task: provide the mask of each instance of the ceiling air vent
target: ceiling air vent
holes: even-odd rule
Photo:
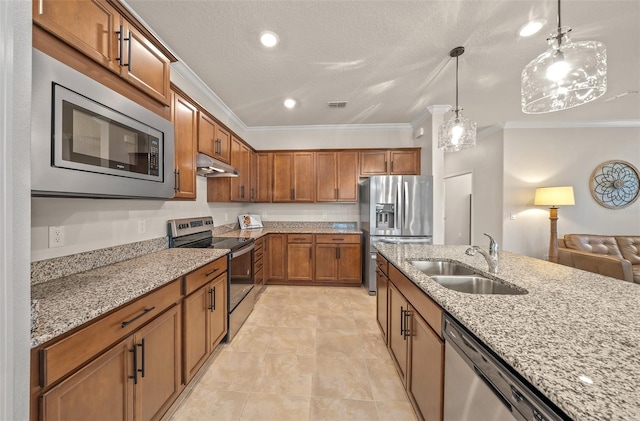
[[[328,108],[337,109],[341,108],[345,108],[347,104],[347,101],[328,101],[327,104]]]

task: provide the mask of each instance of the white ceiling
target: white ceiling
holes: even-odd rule
[[[597,101],[569,110],[543,115],[525,115],[520,110],[520,74],[526,64],[546,49],[546,38],[556,25],[557,4],[555,0],[535,0],[483,1],[479,0],[353,1],[300,0],[296,1],[252,0],[248,1],[144,0],[125,0],[128,4],[204,83],[249,127],[268,126],[353,124],[390,124],[409,123],[425,115],[428,106],[455,103],[455,60],[450,60],[449,51],[460,44],[467,50],[460,58],[460,102],[466,117],[476,121],[480,128],[507,121],[560,121],[640,119],[640,95],[628,95],[610,101],[606,100],[628,91],[640,91],[640,0],[565,0],[562,4],[562,24],[571,27],[574,40],[597,40],[606,44],[608,57],[608,92]],[[548,22],[541,32],[529,38],[520,38],[516,33],[520,26],[532,18],[545,18]],[[273,50],[259,44],[258,33],[269,29],[279,34],[280,42]],[[338,100],[349,101],[345,109],[329,109],[325,103]],[[292,111],[282,106],[286,97],[297,99],[298,105]]]

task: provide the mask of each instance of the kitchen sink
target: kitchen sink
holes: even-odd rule
[[[430,276],[433,275],[474,275],[475,273],[473,269],[448,261],[409,261],[413,266],[420,271]]]
[[[519,295],[526,294],[528,291],[500,282],[477,275],[460,276],[442,275],[435,275],[430,278],[444,287],[460,292],[474,294],[491,294],[514,295]]]

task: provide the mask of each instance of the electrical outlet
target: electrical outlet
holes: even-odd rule
[[[327,219],[327,212],[325,211],[323,211],[322,217],[323,219]]]
[[[268,212],[264,211],[262,213],[262,219],[266,219],[267,217],[267,213]]]
[[[138,218],[138,224],[137,228],[138,234],[142,234],[146,233],[146,221],[144,218],[140,218],[139,220]]]
[[[65,239],[64,232],[64,226],[49,226],[49,248],[52,248],[64,246]]]
[[[227,222],[228,220],[228,215],[226,212],[224,215],[224,221]]]

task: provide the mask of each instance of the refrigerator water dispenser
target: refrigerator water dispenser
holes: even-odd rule
[[[395,205],[386,203],[376,203],[376,228],[380,228],[384,229],[391,228],[395,228],[394,224],[395,218]]]

